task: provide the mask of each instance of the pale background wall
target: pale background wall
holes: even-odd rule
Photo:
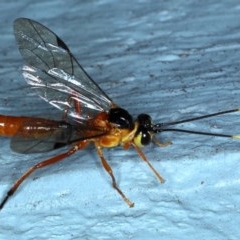
[[[126,1],[106,0],[94,1],[44,1],[1,1],[0,30],[0,74],[1,78],[0,99],[0,108],[2,114],[48,116],[55,115],[51,106],[45,103],[27,88],[21,74],[22,60],[16,46],[12,30],[12,21],[18,17],[32,18],[46,25],[55,32],[65,41],[81,64],[114,101],[127,109],[135,116],[142,111],[152,115],[156,122],[167,121],[196,116],[240,106],[240,5],[238,0],[226,1],[146,1],[142,0]],[[164,185],[160,185],[153,174],[133,150],[125,151],[119,148],[104,151],[113,168],[120,187],[135,204],[135,208],[129,209],[112,188],[108,176],[101,167],[96,153],[93,148],[81,152],[59,164],[40,171],[31,176],[10,200],[0,214],[0,239],[65,239],[197,239],[239,239],[240,186],[240,141],[171,133],[166,133],[158,137],[163,141],[172,140],[174,144],[162,150],[155,146],[149,146],[144,151],[155,167],[167,180]],[[0,155],[0,196],[4,195],[13,182],[31,165],[54,154],[22,155],[14,153],[9,149],[9,140],[2,137]],[[186,127],[202,130],[212,130],[230,133],[240,133],[239,113],[219,118],[186,124]]]

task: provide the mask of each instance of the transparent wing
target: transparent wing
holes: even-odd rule
[[[50,151],[68,145],[68,143],[62,142],[57,142],[54,135],[52,136],[46,136],[43,138],[36,138],[32,137],[31,139],[30,137],[26,138],[21,136],[16,135],[18,136],[14,136],[11,140],[11,149],[16,152],[25,154],[30,153],[38,153]]]
[[[33,87],[41,98],[58,108],[67,112],[69,116],[76,118],[81,122],[92,118],[100,112],[107,111],[114,105],[108,97],[88,75],[76,60],[63,41],[51,31],[39,23],[29,19],[19,18],[14,21],[14,31],[19,50],[24,59],[26,64],[23,68],[23,75],[27,83]]]

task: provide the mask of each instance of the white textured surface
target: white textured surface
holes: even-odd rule
[[[32,1],[1,1],[0,32],[0,69],[1,77],[0,100],[0,109],[2,114],[51,116],[53,109],[28,90],[20,73],[22,61],[15,44],[12,28],[12,21],[18,17],[28,17],[39,21],[54,31],[65,41],[81,64],[114,101],[127,109],[135,116],[142,111],[152,115],[156,122],[180,119],[232,108],[240,107],[240,5],[239,1],[173,1],[146,1],[142,0],[126,1],[107,0],[93,1],[44,1],[40,3]],[[164,239],[239,239],[240,205],[240,142],[230,140],[172,133],[165,133],[160,137],[163,141],[172,140],[174,144],[162,150],[155,146],[150,146],[143,151],[167,181],[164,185],[160,185],[155,177],[133,150],[127,151],[118,148],[105,151],[105,155],[113,167],[119,185],[129,198],[135,202],[135,207],[130,210],[111,187],[109,177],[101,167],[93,147],[81,152],[59,164],[40,171],[31,176],[8,202],[0,214],[0,239],[39,239]],[[3,196],[14,181],[32,164],[53,154],[21,155],[11,152],[8,139],[1,139],[0,162],[0,195]],[[233,114],[225,117],[186,124],[186,127],[202,130],[224,131],[228,133],[240,133],[239,114]]]

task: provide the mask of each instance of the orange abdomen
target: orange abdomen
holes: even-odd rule
[[[58,127],[62,123],[57,121],[40,118],[34,117],[20,117],[10,116],[0,115],[0,136],[8,136],[10,137],[16,135],[16,134],[27,137],[31,137],[44,136],[44,135],[54,133],[52,132],[59,128]]]
[[[26,117],[18,117],[10,116],[0,115],[0,135],[5,136],[11,136],[15,135],[18,131],[19,127],[21,127],[24,123],[26,121]]]

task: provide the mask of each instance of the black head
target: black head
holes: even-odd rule
[[[137,117],[136,121],[138,125],[138,128],[135,134],[134,141],[134,142],[137,146],[142,147],[149,144],[150,143],[152,139],[153,131],[152,126],[153,128],[152,120],[150,116],[146,114],[141,114]]]

